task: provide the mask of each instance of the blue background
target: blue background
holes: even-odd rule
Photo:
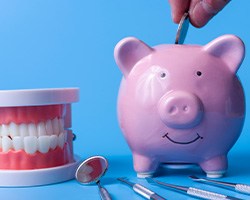
[[[110,168],[103,181],[115,199],[142,199],[125,186],[119,184],[114,179],[119,176],[127,176],[135,181],[139,181],[148,186],[145,182],[136,179],[133,171],[130,151],[122,135],[118,125],[116,114],[116,103],[119,86],[122,75],[115,63],[113,57],[113,49],[117,42],[126,36],[135,36],[152,46],[162,43],[174,43],[177,25],[172,22],[169,5],[166,0],[133,0],[119,1],[111,0],[107,1],[101,0],[33,0],[12,1],[2,0],[0,4],[0,64],[1,68],[0,89],[6,90],[13,89],[47,88],[66,87],[80,87],[80,102],[73,105],[73,130],[77,135],[77,139],[74,143],[74,151],[84,159],[92,155],[102,155],[108,157],[110,164]],[[238,73],[245,90],[248,114],[250,110],[249,103],[249,92],[250,86],[249,73],[250,60],[248,51],[250,44],[249,12],[250,6],[250,0],[233,1],[202,29],[190,27],[185,43],[204,45],[218,36],[229,33],[237,35],[246,43],[246,57]],[[73,180],[68,182],[41,187],[25,188],[2,188],[1,194],[12,199],[52,199],[56,198],[67,199],[99,199],[96,186],[80,186]],[[250,153],[249,115],[247,114],[244,128],[241,137],[229,154],[230,164],[228,175],[224,180],[239,181],[250,184],[250,167],[249,163]],[[178,172],[174,171],[169,174],[163,174],[162,179],[168,182],[186,185],[195,185],[185,177],[194,171],[182,170]],[[164,190],[154,187],[150,187],[170,199],[187,199],[187,197],[168,190]],[[236,194],[220,189],[218,191],[234,195]],[[216,191],[217,188],[201,185]],[[196,174],[202,173],[197,169]]]

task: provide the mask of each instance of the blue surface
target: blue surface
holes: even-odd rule
[[[152,186],[135,178],[135,174],[133,170],[130,152],[118,126],[116,115],[116,101],[121,75],[113,59],[113,48],[118,41],[127,36],[134,36],[153,46],[162,43],[174,43],[177,26],[171,21],[169,5],[166,0],[155,0],[147,1],[141,0],[111,1],[95,0],[74,0],[70,1],[62,0],[33,0],[12,1],[2,0],[0,4],[0,65],[2,69],[0,84],[0,89],[46,88],[57,87],[79,87],[81,91],[81,99],[79,103],[73,105],[73,130],[77,135],[77,139],[74,144],[76,154],[84,158],[94,155],[102,155],[109,158],[110,166],[109,170],[102,182],[115,199],[142,199],[127,187],[116,182],[115,178],[119,176],[128,176],[131,180],[140,182],[153,189],[168,199],[192,199],[184,195]],[[247,114],[250,110],[249,103],[249,91],[250,87],[249,74],[250,59],[248,51],[250,43],[249,13],[250,1],[244,0],[240,1],[233,1],[206,26],[200,30],[191,26],[185,43],[199,44],[203,45],[221,35],[228,33],[238,35],[246,44],[246,57],[238,73],[245,89],[247,106]],[[40,187],[24,188],[1,188],[1,196],[10,199],[60,199],[99,199],[96,186],[81,186],[73,180],[68,182]],[[249,162],[250,154],[249,114],[247,115],[245,125],[241,136],[229,155],[230,168],[227,175],[223,180],[238,182],[250,183],[250,166]],[[214,190],[246,199],[250,199],[250,196],[243,196],[226,190],[191,182],[186,176],[190,174],[201,174],[199,169],[177,170],[167,170],[158,179],[171,183],[183,185],[196,186],[201,188]]]

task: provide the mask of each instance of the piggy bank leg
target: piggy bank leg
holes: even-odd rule
[[[225,173],[227,169],[228,161],[227,163],[227,158],[224,154],[223,156],[220,156],[214,157],[208,160],[204,161],[201,164],[200,162],[200,166],[206,173],[208,178],[218,178],[222,177]]]
[[[146,156],[137,154],[133,154],[134,169],[137,173],[137,177],[140,178],[152,177],[157,168],[158,168],[159,164],[158,160],[154,159],[156,158],[151,158]]]

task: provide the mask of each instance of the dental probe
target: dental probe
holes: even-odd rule
[[[194,181],[199,182],[208,183],[213,185],[222,186],[225,188],[231,188],[238,192],[247,193],[245,194],[250,194],[250,185],[243,184],[237,183],[233,183],[218,181],[213,180],[204,178],[200,178],[192,175],[193,176],[188,176]]]
[[[146,198],[146,199],[153,200],[167,200],[156,193],[139,184],[136,184],[129,181],[125,178],[118,178],[116,179],[130,186],[134,191],[135,192],[140,195]]]

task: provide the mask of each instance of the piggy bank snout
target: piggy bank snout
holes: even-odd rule
[[[172,91],[162,97],[159,103],[158,110],[161,118],[164,123],[168,126],[172,128],[178,128],[182,129],[186,128],[190,128],[194,127],[199,124],[202,119],[203,115],[203,105],[199,97],[194,94],[182,91]]]

